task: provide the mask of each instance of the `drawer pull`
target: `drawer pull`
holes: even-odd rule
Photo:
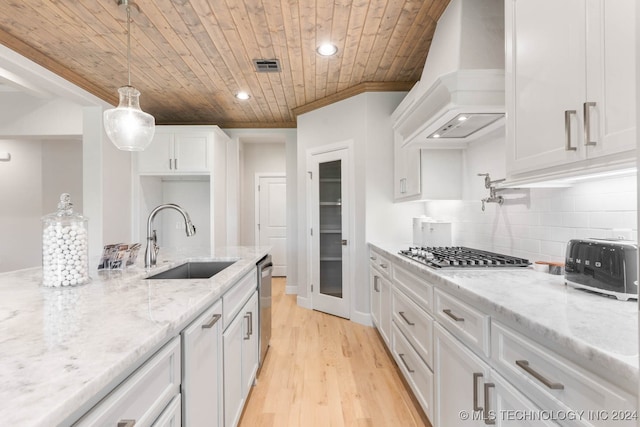
[[[464,318],[456,316],[451,310],[452,309],[443,309],[442,311],[448,316],[452,319],[457,322],[461,322],[464,321]]]
[[[373,256],[370,256],[370,260],[374,260],[373,261],[377,260],[377,257]]]
[[[585,146],[593,146],[597,145],[597,141],[591,141],[591,116],[590,112],[592,107],[596,107],[596,102],[585,102],[583,106],[584,128],[584,132]]]
[[[202,325],[202,328],[205,329],[212,328],[217,322],[221,317],[221,315],[219,314],[214,314],[210,320],[206,323]]]
[[[385,269],[388,268],[388,265],[384,263],[382,263],[381,262],[380,267]]]
[[[575,115],[577,114],[576,110],[564,110],[565,126],[565,137],[566,141],[565,150],[568,151],[576,151],[577,147],[571,145],[572,140],[571,133],[571,115]]]
[[[249,340],[251,336],[250,330],[251,326],[251,320],[248,312],[244,317],[247,321],[247,330],[246,335],[244,338],[244,340]]]
[[[136,420],[121,420],[117,422],[117,427],[134,427],[136,422]]]
[[[495,416],[489,415],[491,412],[489,405],[489,388],[493,388],[496,386],[492,383],[484,383],[484,405],[485,409],[483,418],[486,425],[495,425],[496,423]]]
[[[559,383],[555,383],[549,380],[536,371],[530,367],[528,360],[515,360],[516,365],[528,373],[536,379],[541,382],[550,389],[562,390],[564,388],[563,384]]]
[[[478,385],[478,379],[483,377],[483,373],[473,373],[473,407],[474,411],[483,411],[483,408],[478,406],[478,395],[477,391]]]
[[[415,326],[415,323],[414,323],[410,321],[405,317],[405,313],[403,312],[398,312],[398,313],[403,320],[410,326]]]
[[[405,366],[409,373],[414,373],[415,371],[409,367],[409,366],[405,360],[404,356],[406,355],[399,353],[398,354],[398,355],[400,358],[404,366]]]

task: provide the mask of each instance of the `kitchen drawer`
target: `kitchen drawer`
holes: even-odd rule
[[[490,320],[489,316],[474,308],[468,304],[436,288],[434,292],[435,300],[435,319],[454,335],[477,353],[489,356],[490,352]]]
[[[433,421],[434,409],[434,377],[433,373],[416,352],[397,326],[393,323],[392,328],[392,352],[395,360],[408,383],[413,391],[415,396],[429,419]]]
[[[257,271],[252,270],[244,276],[229,290],[223,295],[223,329],[226,329],[244,304],[251,296],[253,292],[257,289]]]
[[[150,426],[180,392],[181,366],[180,338],[178,336],[165,346],[147,361],[136,371],[78,421],[74,426],[115,426],[124,420],[135,420],[135,426]]]
[[[614,425],[627,426],[635,425],[635,420],[615,420],[613,416],[624,414],[625,410],[632,414],[637,409],[635,398],[612,384],[578,366],[548,349],[511,330],[497,322],[492,321],[492,363],[496,370],[517,387],[523,394],[543,408],[564,411],[570,410],[604,414],[599,421],[594,417],[589,421],[595,426]],[[585,425],[576,422],[576,425]]]
[[[370,249],[370,264],[374,267],[380,272],[382,276],[388,279],[390,276],[391,265],[388,259],[377,251]]]
[[[182,396],[179,394],[172,400],[165,410],[160,416],[154,423],[152,427],[182,427],[182,415],[181,417],[182,407],[181,402]]]
[[[429,367],[433,367],[433,320],[431,316],[425,312],[398,289],[394,287],[392,300],[393,320],[419,355]]]
[[[397,264],[395,264],[392,272],[394,285],[399,288],[415,303],[428,313],[433,313],[433,285],[427,282],[426,279],[419,277],[411,273]]]

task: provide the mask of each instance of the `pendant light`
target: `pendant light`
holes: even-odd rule
[[[150,143],[155,133],[155,120],[153,116],[140,110],[139,100],[140,92],[131,85],[131,37],[130,26],[132,6],[137,7],[134,3],[127,0],[117,0],[118,6],[125,6],[127,15],[127,58],[128,84],[119,88],[119,107],[104,111],[104,127],[109,138],[118,149],[126,151],[143,151]]]

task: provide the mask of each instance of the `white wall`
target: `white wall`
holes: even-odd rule
[[[286,150],[285,143],[256,143],[243,143],[241,146],[242,182],[240,204],[240,245],[255,245],[255,234],[255,177],[257,173],[280,173],[286,176]]]
[[[365,324],[370,323],[369,304],[367,240],[388,240],[410,235],[402,226],[406,219],[423,211],[421,203],[408,206],[393,205],[393,141],[390,114],[407,93],[401,92],[378,92],[361,94],[305,114],[298,117],[298,198],[298,219],[301,230],[308,230],[307,211],[307,150],[349,140],[353,142],[354,174],[354,186],[356,190],[352,202],[355,240],[352,244],[351,253],[354,257],[355,270],[352,275],[351,319]],[[298,289],[298,304],[311,307],[307,258],[310,242],[307,232],[299,232],[297,245],[302,249],[298,264],[301,283]]]
[[[27,140],[0,140],[0,151],[8,151],[11,155],[11,162],[0,162],[0,197],[3,201],[0,206],[0,272],[32,267],[41,266],[41,217],[56,211],[60,194],[64,192],[70,193],[75,211],[82,214],[82,147],[80,141],[46,141],[35,139]]]
[[[488,190],[484,188],[484,180],[476,174],[489,172],[493,180],[505,177],[505,141],[501,130],[474,143],[464,152],[463,201],[431,201],[425,203],[425,214],[434,218],[453,220],[453,244],[485,249],[527,258],[532,260],[564,261],[567,240],[575,238],[622,238],[637,240],[637,186],[635,176],[600,178],[596,180],[581,182],[568,188],[536,188],[505,191],[501,193],[505,198],[504,205],[486,204],[486,210],[482,212],[480,199],[488,197]]]
[[[297,166],[297,129],[276,129],[223,129],[231,138],[230,148],[228,158],[228,167],[234,167],[238,172],[238,176],[243,178],[245,165],[241,163],[239,151],[241,145],[255,143],[285,143],[285,166],[287,181],[287,279],[286,292],[290,294],[297,293],[299,278],[298,266],[299,252],[297,201],[298,197]],[[230,194],[229,200],[244,197],[241,190],[242,182],[230,182],[230,191],[237,194]],[[240,228],[240,214],[238,214],[238,228]],[[240,237],[238,231],[238,242]]]

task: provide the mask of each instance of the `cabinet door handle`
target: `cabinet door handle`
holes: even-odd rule
[[[585,146],[593,146],[597,145],[597,141],[591,141],[591,115],[590,117],[591,108],[596,106],[596,102],[586,102],[583,104],[584,124],[584,130]]]
[[[452,311],[451,309],[443,309],[442,311],[448,316],[452,319],[457,322],[460,322],[464,321],[464,318],[456,316]]]
[[[221,317],[221,315],[219,314],[214,314],[210,320],[201,326],[203,328],[201,329],[206,329],[211,328],[216,324]]]
[[[253,312],[248,312],[249,316],[249,335],[253,335]]]
[[[400,358],[404,366],[405,366],[409,373],[414,373],[415,371],[409,367],[409,366],[406,361],[404,357],[406,355],[399,353],[398,354],[398,355]]]
[[[126,419],[118,421],[117,426],[118,427],[133,427],[135,426],[136,420],[129,420]]]
[[[564,114],[565,116],[565,136],[566,142],[565,151],[576,151],[578,147],[573,147],[571,143],[571,115],[575,115],[577,114],[576,110],[565,110]]]
[[[496,423],[494,414],[492,414],[489,406],[489,389],[496,386],[492,383],[484,383],[484,414],[483,418],[486,425],[495,425]]]
[[[242,339],[246,340],[249,340],[251,336],[250,331],[250,317],[248,312],[246,315],[245,313],[244,319],[248,320],[247,321],[247,323],[246,336]]]
[[[483,407],[479,407],[478,404],[478,395],[477,391],[478,387],[478,379],[483,377],[483,373],[473,373],[473,407],[474,411],[483,411]]]
[[[405,317],[405,313],[403,312],[398,312],[398,313],[403,320],[410,326],[415,326],[415,323],[414,323],[410,321]]]
[[[374,281],[373,288],[374,286],[374,291],[379,292],[380,292],[380,287],[379,289],[378,281],[379,277],[378,276],[374,276]]]
[[[172,170],[172,160],[170,157],[169,162],[169,169]]]
[[[516,360],[515,363],[519,367],[539,381],[543,383],[547,387],[550,389],[563,390],[564,388],[563,384],[559,383],[552,382],[530,367],[528,360]]]
[[[174,158],[174,169],[177,170],[178,170],[178,165],[177,158]]]

